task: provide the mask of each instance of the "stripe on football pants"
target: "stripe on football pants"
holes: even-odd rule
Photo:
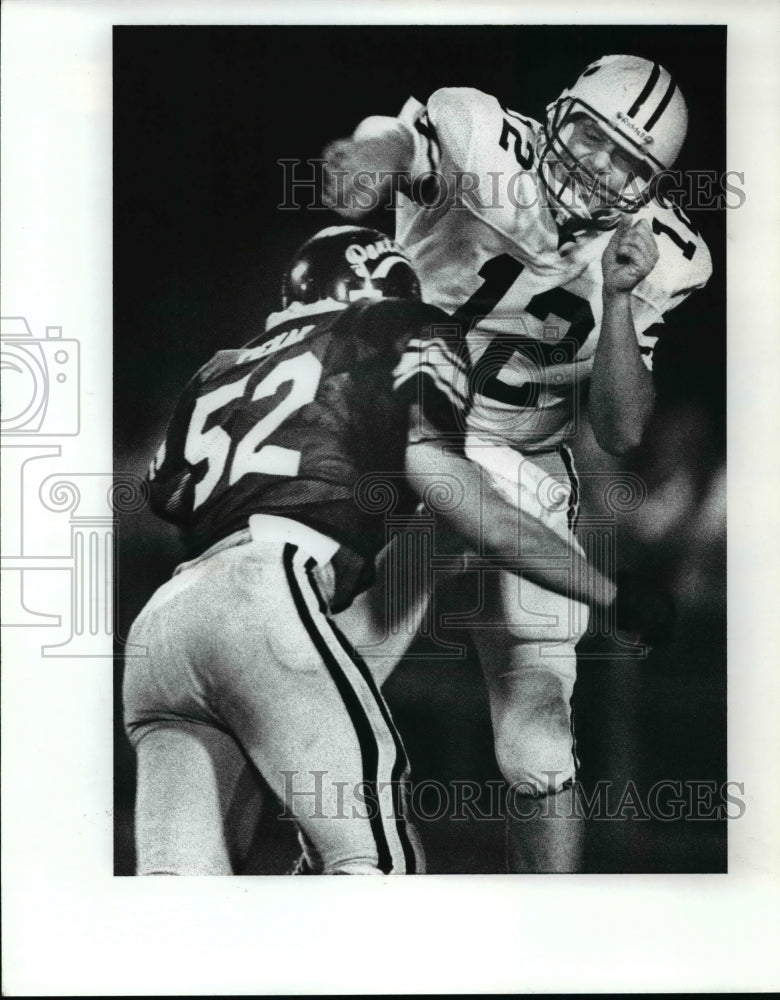
[[[311,559],[302,553],[295,545],[289,543],[284,546],[283,562],[288,583],[299,617],[334,682],[354,729],[360,750],[364,790],[370,826],[377,852],[377,866],[385,874],[402,869],[401,859],[393,856],[383,819],[378,785],[380,748],[371,721],[349,676],[352,668],[359,670],[354,662],[341,651],[338,657],[333,649],[333,636],[317,622],[322,619],[322,598],[312,583],[311,577],[303,562]]]
[[[328,624],[345,653],[354,662],[375,698],[385,724],[390,732],[396,749],[396,757],[392,772],[392,789],[395,815],[396,828],[406,862],[406,874],[416,874],[416,857],[407,832],[404,798],[406,784],[410,770],[408,758],[400,736],[393,722],[386,704],[366,663],[334,622],[328,618]]]
[[[570,531],[574,532],[579,515],[580,503],[580,488],[579,479],[575,469],[572,452],[567,445],[562,444],[559,449],[570,483],[570,495],[567,516],[567,520]]]

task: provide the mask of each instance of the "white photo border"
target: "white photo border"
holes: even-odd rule
[[[728,167],[745,172],[746,203],[728,219],[729,427],[729,779],[745,783],[746,816],[729,827],[729,875],[593,876],[518,879],[505,876],[433,876],[423,879],[138,879],[113,877],[112,754],[112,659],[91,655],[73,661],[41,656],[38,630],[3,629],[3,820],[4,990],[7,995],[151,995],[359,993],[767,991],[780,985],[775,957],[780,893],[780,748],[778,739],[777,612],[776,470],[780,206],[777,197],[779,84],[775,45],[780,14],[770,2],[691,4],[657,2],[635,11],[637,23],[709,23],[728,25]],[[6,0],[2,9],[3,315],[24,315],[36,337],[54,323],[82,345],[82,417],[79,438],[61,440],[62,455],[78,465],[86,505],[112,468],[111,58],[112,24],[411,23],[573,23],[628,24],[620,4],[413,3],[225,2]],[[19,509],[18,481],[3,484],[4,511]]]

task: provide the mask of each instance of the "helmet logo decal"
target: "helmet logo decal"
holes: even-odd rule
[[[401,249],[395,241],[388,237],[369,245],[352,244],[345,250],[345,257],[354,272],[360,277],[367,278],[381,278],[386,277],[392,265],[398,262],[409,264],[409,260],[401,254]],[[376,261],[384,254],[392,254],[379,263],[371,272],[367,265],[367,261]]]
[[[396,263],[409,264],[408,259],[398,254],[391,254],[380,261],[376,266],[370,276],[375,279],[381,279],[387,277],[390,270]]]
[[[616,119],[635,134],[643,144],[649,144],[653,142],[653,137],[648,134],[647,131],[638,125],[625,113],[618,111],[616,114]]]
[[[282,305],[284,311],[296,306],[296,313],[305,308],[317,306],[320,312],[326,303],[329,308],[342,308],[356,298],[393,298],[421,300],[420,284],[408,255],[397,241],[379,230],[356,226],[329,226],[313,236],[300,247],[286,271],[282,287]]]
[[[365,246],[357,243],[349,245],[345,252],[345,257],[348,263],[352,265],[361,264],[368,260],[376,260],[381,254],[392,251],[400,252],[400,248],[394,240],[388,237]]]

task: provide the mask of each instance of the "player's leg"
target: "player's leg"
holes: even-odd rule
[[[507,808],[508,861],[510,870],[521,872],[578,871],[582,865],[582,825],[573,808],[573,783],[576,765],[571,718],[571,700],[576,674],[575,645],[588,626],[588,607],[543,588],[516,574],[482,571],[482,607],[475,616],[472,633],[488,686],[497,761],[510,786]],[[568,454],[551,453],[528,460],[506,448],[472,447],[470,455],[490,472],[489,484],[519,506],[520,543],[523,547],[522,515],[525,510],[550,528],[550,533],[569,540],[573,551],[581,552],[570,532],[577,498]],[[537,551],[523,550],[526,557],[545,559],[544,546]],[[549,566],[565,578],[570,566]]]
[[[509,785],[507,808],[508,866],[513,872],[568,872],[581,870],[582,824],[573,807],[573,784],[576,764],[571,715],[571,700],[576,674],[574,640],[587,621],[587,610],[509,574],[492,574],[484,582],[485,610],[481,624],[498,626],[476,628],[472,634],[487,681],[497,762]],[[541,614],[555,621],[538,625]]]
[[[206,875],[229,875],[240,871],[255,832],[262,800],[258,779],[232,737],[211,726],[193,723],[165,721],[140,726],[133,736],[137,757],[137,793],[135,819],[137,874]]]
[[[146,649],[146,655],[126,659],[124,689],[125,724],[137,758],[136,841],[138,874],[229,874],[239,868],[255,834],[262,798],[259,780],[232,736],[218,728],[204,696],[203,686],[194,679],[192,647],[198,648],[201,619],[209,600],[202,595],[203,572],[185,571],[161,588],[133,625],[130,639],[135,647]],[[212,682],[218,681],[219,661],[212,663]]]
[[[230,643],[230,674],[225,676],[218,708],[226,726],[235,734],[249,757],[287,809],[285,814],[302,828],[313,870],[330,874],[415,872],[421,865],[404,814],[403,789],[408,766],[403,748],[371,673],[326,614],[328,576],[305,551],[289,543],[281,551],[279,546],[245,546],[230,574],[234,579],[232,620],[221,640]]]

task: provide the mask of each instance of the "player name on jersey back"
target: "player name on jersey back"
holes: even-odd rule
[[[312,323],[302,327],[296,327],[279,333],[257,347],[243,350],[236,360],[235,364],[242,364],[252,361],[259,361],[276,352],[301,342],[315,329],[315,324]]]

